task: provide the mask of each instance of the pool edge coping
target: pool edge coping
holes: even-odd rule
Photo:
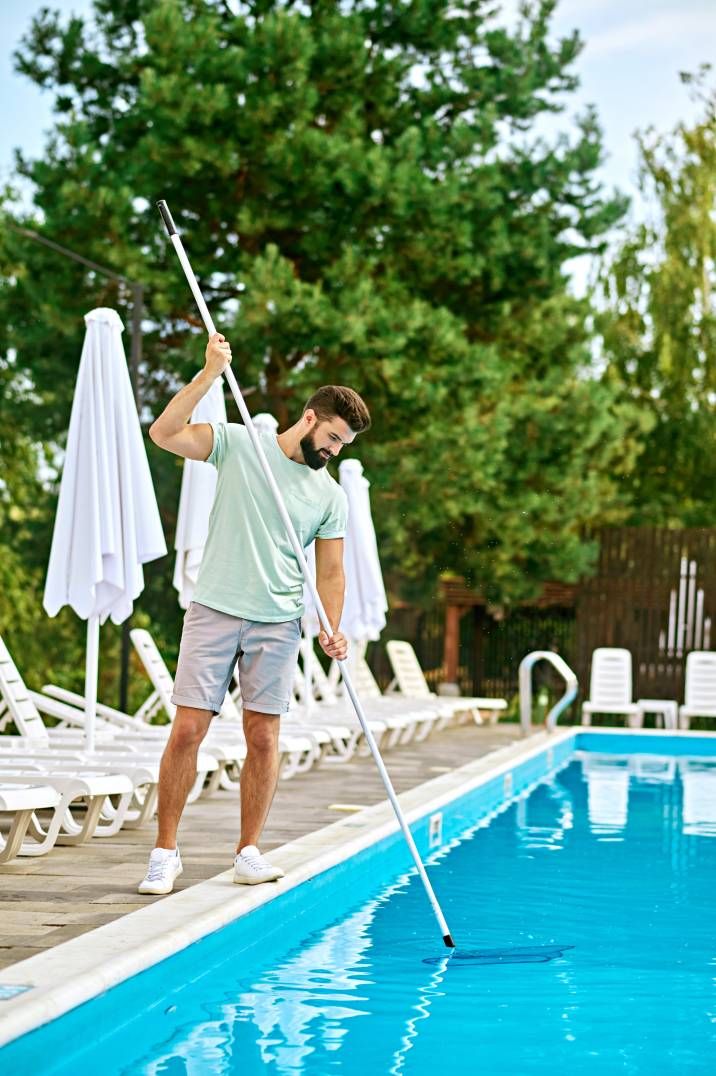
[[[147,969],[346,860],[399,830],[390,802],[384,800],[272,850],[271,857],[287,874],[276,886],[237,887],[232,884],[232,870],[228,870],[96,928],[17,963],[0,972],[1,986],[30,986],[28,991],[0,1003],[0,1048]],[[520,764],[585,732],[600,734],[633,734],[685,738],[714,735],[693,730],[641,730],[568,726],[549,733],[538,731],[418,785],[398,797],[408,823],[414,823]]]

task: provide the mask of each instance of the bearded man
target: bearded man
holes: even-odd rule
[[[219,332],[208,340],[203,371],[174,397],[148,431],[156,445],[185,458],[209,462],[219,473],[204,554],[193,599],[185,615],[172,701],[178,708],[160,767],[157,840],[139,893],[168,894],[182,870],[176,835],[187,797],[195,779],[198,749],[222,704],[238,661],[247,753],[240,778],[241,830],[234,857],[234,881],[245,885],[276,880],[284,873],[259,854],[259,841],[277,785],[279,765],[278,746],[280,715],[288,710],[299,648],[303,602],[303,575],[244,425],[189,422],[193,410],[231,361],[231,346]],[[334,634],[320,633],[319,642],[328,657],[343,661],[347,653],[346,639],[338,629],[344,598],[343,545],[347,516],[346,495],[326,470],[327,463],[371,425],[368,409],[357,392],[342,386],[322,386],[309,398],[298,422],[279,435],[262,434],[262,445],[302,547],[316,540],[316,585]]]

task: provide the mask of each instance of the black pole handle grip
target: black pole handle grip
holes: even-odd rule
[[[167,204],[165,200],[159,200],[156,204],[162,217],[168,233],[171,236],[178,233]]]

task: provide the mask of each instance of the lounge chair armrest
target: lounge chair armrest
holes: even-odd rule
[[[136,720],[150,725],[152,717],[162,708],[162,703],[158,692],[154,689],[133,715]]]
[[[67,721],[71,725],[76,726],[84,723],[84,713],[77,708],[59,700],[51,698],[42,693],[29,690],[28,695],[40,712],[62,721]]]
[[[77,693],[60,688],[55,685],[43,685],[42,691],[44,695],[78,708],[84,712],[85,698]],[[136,719],[130,716],[99,702],[96,702],[96,715],[110,719],[115,724],[131,729],[137,729],[139,723]]]

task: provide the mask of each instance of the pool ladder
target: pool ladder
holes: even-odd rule
[[[575,674],[560,655],[552,651],[533,651],[520,662],[519,673],[520,721],[524,732],[528,733],[532,726],[532,670],[535,664],[542,660],[548,661],[565,680],[565,692],[546,716],[545,723],[548,731],[553,731],[560,716],[576,697],[578,690],[578,682]]]

